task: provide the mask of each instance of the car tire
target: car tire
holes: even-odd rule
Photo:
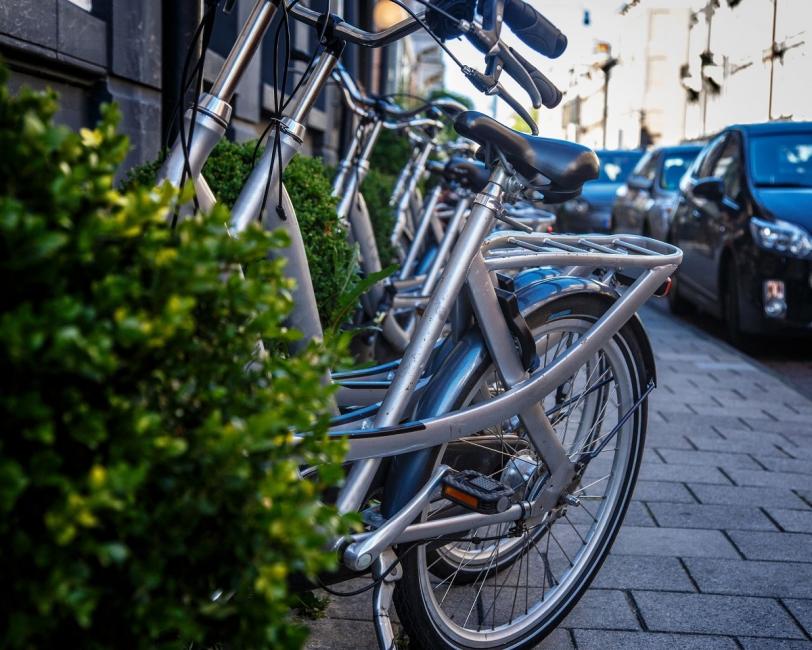
[[[723,314],[724,324],[728,340],[733,346],[746,351],[750,346],[752,342],[752,338],[741,330],[741,326],[738,279],[735,268],[735,262],[731,261],[727,264],[725,275],[724,307]]]

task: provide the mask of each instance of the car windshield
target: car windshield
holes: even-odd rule
[[[660,188],[667,190],[676,190],[682,177],[685,173],[698,154],[700,150],[689,150],[666,154],[663,163],[662,173],[660,177]]]
[[[812,188],[812,132],[753,136],[750,143],[750,165],[753,182],[758,187],[787,187]]]
[[[613,183],[621,183],[628,177],[643,153],[631,152],[623,152],[601,151],[597,152],[601,165],[600,174],[596,182]]]

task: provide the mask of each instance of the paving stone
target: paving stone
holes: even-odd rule
[[[537,650],[574,650],[575,646],[573,644],[569,631],[559,627],[552,631],[541,643],[533,647]]]
[[[694,587],[682,565],[676,557],[621,555],[610,554],[593,582],[593,587],[600,588],[629,589],[644,589],[691,592],[695,591]]]
[[[773,509],[768,509],[767,512],[785,531],[790,532],[812,533],[812,510]]]
[[[742,419],[735,415],[715,416],[709,416],[693,414],[687,415],[681,412],[672,412],[664,410],[657,411],[662,414],[668,423],[677,423],[683,426],[688,430],[696,428],[709,426],[733,428],[741,428],[742,424]]]
[[[804,502],[789,490],[780,488],[766,487],[720,486],[701,484],[689,484],[689,486],[701,503],[738,505],[743,504],[759,507],[782,507],[805,508]]]
[[[759,465],[748,455],[739,453],[731,453],[704,451],[697,451],[693,450],[689,451],[673,449],[664,449],[660,452],[667,463],[677,463],[693,465],[708,465],[716,467],[727,468],[736,468],[761,469]]]
[[[330,595],[318,589],[316,593],[321,597],[329,598],[329,603],[326,610],[327,617],[332,618],[363,620],[371,620],[371,597],[372,591],[370,590],[354,596],[345,597]],[[336,585],[335,590],[343,592],[350,592],[366,586],[372,582],[371,578],[365,577],[350,580]]]
[[[668,592],[634,591],[634,597],[643,618],[649,630],[668,632],[692,632],[696,633],[760,637],[803,638],[802,633],[777,601],[764,598],[699,594],[687,594]]]
[[[305,646],[306,650],[377,650],[378,646],[372,621],[366,621],[335,619],[321,619],[321,620],[305,622],[312,632]]]
[[[638,526],[648,526],[655,527],[657,524],[651,516],[643,503],[639,501],[632,501],[630,503],[624,519],[623,525]]]
[[[729,531],[730,537],[747,559],[759,560],[812,562],[812,535],[799,533],[764,532],[742,531]]]
[[[741,419],[751,430],[777,433],[785,435],[797,435],[812,436],[812,423],[808,422],[794,422],[790,423],[781,420],[777,421],[765,418],[758,419],[747,417]],[[740,428],[734,426],[731,428]]]
[[[727,438],[689,435],[686,438],[701,451],[734,452],[741,454],[753,454],[759,459],[770,456],[781,457],[787,457],[774,441],[755,439],[749,436],[731,436]],[[783,446],[789,446],[788,441],[782,441]]]
[[[808,467],[812,467],[812,444],[809,446],[799,446],[787,444],[782,447],[782,451],[792,457],[798,459],[806,460],[808,464]]]
[[[806,459],[798,459],[771,457],[763,457],[758,460],[769,470],[777,472],[782,472],[812,475],[812,460]]]
[[[812,564],[804,563],[747,561],[700,558],[686,558],[685,563],[689,572],[702,592],[748,596],[812,598]]]
[[[737,444],[744,442],[763,443],[774,446],[785,447],[794,447],[793,442],[780,432],[772,432],[761,430],[756,430],[746,429],[743,427],[731,428],[719,427],[718,431],[724,439]]]
[[[739,558],[738,554],[730,542],[720,531],[706,530],[690,530],[674,528],[650,528],[629,526],[621,528],[611,552],[618,555],[643,555],[673,557],[704,557]]]
[[[657,502],[655,501],[695,503],[697,502],[684,485],[673,482],[647,481],[638,481],[634,490],[633,498],[638,501]]]
[[[649,506],[658,525],[665,527],[678,528],[688,528],[738,530],[762,530],[775,531],[776,527],[758,508],[747,506],[688,504],[651,503]]]
[[[738,641],[745,650],[810,650],[812,643],[808,641],[804,640],[774,639],[764,639],[739,637]]]
[[[812,600],[784,599],[784,603],[808,634],[812,636]]]
[[[755,471],[732,468],[724,471],[737,485],[748,486],[771,487],[791,489],[808,489],[812,490],[812,478],[808,475],[766,471]]]
[[[717,468],[703,465],[690,465],[671,463],[654,465],[642,465],[638,479],[650,481],[705,483],[723,485],[731,485],[731,481]]]
[[[710,406],[698,405],[692,409],[701,417],[725,417],[730,416],[738,418],[748,418],[746,417],[756,418],[769,417],[762,408],[755,406],[756,407],[738,405],[714,406]]]
[[[636,616],[622,591],[597,589],[589,589],[568,616],[562,621],[562,626],[572,628],[608,629],[621,630],[636,630],[640,629]]]
[[[736,643],[730,638],[714,636],[687,634],[674,634],[584,630],[574,630],[578,650],[605,650],[609,648],[622,648],[626,650],[672,650],[676,648],[683,650],[724,650],[737,648]]]
[[[684,435],[669,433],[661,433],[651,430],[647,432],[646,441],[646,447],[649,449],[683,449],[688,450],[695,448]]]

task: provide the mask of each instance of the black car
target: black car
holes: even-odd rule
[[[557,216],[557,229],[562,232],[582,233],[597,232],[609,232],[611,228],[611,214],[617,190],[625,182],[632,170],[643,155],[643,151],[607,150],[596,150],[601,165],[600,174],[596,180],[585,183],[581,195],[554,208]]]
[[[681,182],[669,240],[684,250],[684,258],[670,295],[671,308],[679,312],[690,302],[724,319],[731,340],[741,344],[748,334],[781,332],[812,333],[812,146],[812,123],[782,123],[730,126],[705,147]]]
[[[646,235],[660,240],[667,238],[676,195],[679,188],[680,180],[702,149],[702,145],[682,145],[652,149],[640,160],[624,185],[618,188],[612,214],[612,231],[620,233],[630,233]]]

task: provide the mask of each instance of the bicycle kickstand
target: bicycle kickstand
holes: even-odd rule
[[[380,581],[375,587],[373,593],[373,610],[375,630],[380,650],[396,650],[395,638],[389,613],[396,583],[402,576],[402,567],[398,565],[382,579],[381,578],[393,564],[397,562],[397,557],[393,549],[389,548],[380,554],[373,564],[373,578]]]

